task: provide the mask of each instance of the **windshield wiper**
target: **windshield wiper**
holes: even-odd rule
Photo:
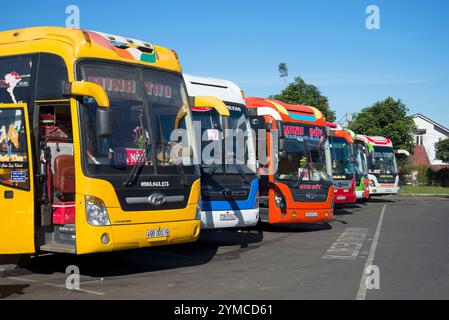
[[[174,161],[175,162],[172,162],[175,166],[179,176],[181,177],[181,184],[185,186],[187,185],[187,179],[184,171],[183,166],[180,161],[179,163]],[[163,158],[165,162],[165,157],[166,153],[165,152],[165,148],[170,146],[169,143],[169,141],[163,140],[159,143],[162,145]]]
[[[211,177],[213,176],[216,170],[217,166],[215,162],[212,162],[210,165],[202,164],[202,168],[209,168],[209,170],[207,174]]]
[[[140,170],[146,162],[145,159],[148,159],[148,151],[149,147],[148,138],[148,134],[143,125],[142,114],[143,110],[140,110],[139,119],[139,124],[142,131],[143,129],[144,141],[144,146],[142,154],[139,157],[136,164],[134,164],[129,174],[126,179],[122,182],[122,185],[127,187],[132,186],[135,182],[137,178],[138,174]]]
[[[122,185],[127,187],[132,186],[135,182],[138,176],[138,173],[145,163],[145,159],[147,159],[149,145],[145,136],[145,145],[142,153],[139,157],[136,164],[134,164],[129,174],[126,179],[122,182]]]

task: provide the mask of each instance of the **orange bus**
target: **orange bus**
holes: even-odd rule
[[[252,129],[256,130],[260,180],[259,185],[259,207],[261,221],[272,224],[279,223],[304,223],[330,220],[333,216],[333,199],[334,189],[331,175],[330,152],[326,130],[326,122],[321,112],[316,108],[300,105],[289,105],[277,100],[260,98],[247,98],[246,103],[251,116]],[[264,154],[272,156],[269,160],[265,162]]]

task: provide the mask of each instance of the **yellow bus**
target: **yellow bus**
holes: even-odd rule
[[[52,27],[37,27],[0,32],[0,254],[30,254],[42,252],[59,252],[83,254],[189,242],[196,240],[200,231],[200,174],[191,117],[192,100],[194,106],[223,105],[220,100],[209,97],[195,97],[189,100],[176,52],[144,41],[99,32]],[[176,160],[173,154],[182,154]]]

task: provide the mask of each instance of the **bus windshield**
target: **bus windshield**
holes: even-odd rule
[[[168,72],[120,64],[93,62],[84,62],[79,65],[79,79],[96,83],[105,89],[109,97],[112,122],[112,137],[105,138],[97,137],[96,130],[96,114],[97,106],[95,101],[88,97],[84,97],[80,114],[80,124],[83,138],[82,151],[84,158],[84,166],[88,173],[124,174],[137,164],[144,161],[142,173],[150,173],[176,174],[180,171],[178,167],[181,162],[186,168],[185,173],[194,173],[193,159],[194,155],[194,149],[192,145],[193,130],[190,119],[191,113],[189,109],[185,87],[181,76]],[[184,134],[181,139],[181,133],[172,141],[172,133],[176,129],[184,129]],[[171,152],[178,144],[182,144],[184,153]]]
[[[214,168],[219,166],[222,162],[222,125],[220,120],[220,116],[216,110],[212,108],[193,108],[192,117],[194,122],[200,122],[194,126],[200,126],[201,132],[201,154],[202,170],[207,170],[207,172],[211,172],[211,170],[217,170]]]
[[[354,154],[357,162],[356,167],[356,172],[360,175],[365,175],[368,173],[367,162],[366,154],[364,153],[362,144],[356,142],[354,146]]]
[[[332,166],[332,170],[334,175],[354,175],[356,169],[354,163],[352,162],[351,145],[346,139],[339,137],[331,137],[331,143],[330,148],[331,146]]]
[[[276,177],[278,180],[297,181],[315,181],[330,180],[326,170],[326,161],[331,160],[326,158],[325,148],[327,144],[327,139],[325,133],[325,129],[320,127],[315,127],[294,123],[284,123],[281,130],[284,132],[285,142],[279,162]]]
[[[233,162],[241,167],[245,173],[255,174],[256,170],[256,157],[254,148],[252,143],[253,143],[252,131],[250,125],[244,106],[234,105],[227,103],[228,108],[230,112],[229,123],[228,128],[233,131],[232,154]],[[235,174],[239,173],[235,165],[227,165],[226,169],[227,173]]]
[[[193,121],[200,121],[202,141],[201,142],[203,170],[212,171],[215,173],[223,174],[224,167],[226,174],[240,174],[237,165],[242,169],[245,174],[252,173],[254,174],[256,170],[255,155],[249,122],[243,107],[228,105],[230,117],[222,117],[212,108],[207,109],[203,108],[193,108]],[[225,135],[223,128],[227,129],[227,139],[223,139]],[[226,166],[222,165],[225,160]]]
[[[373,151],[371,155],[371,160],[370,168],[369,172],[373,174],[397,174],[397,167],[396,160],[393,147],[389,147],[375,146]]]

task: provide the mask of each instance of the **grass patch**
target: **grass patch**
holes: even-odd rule
[[[403,186],[405,187],[401,187],[401,193],[410,194],[432,194],[445,195],[449,195],[449,188],[438,187],[432,186]]]

